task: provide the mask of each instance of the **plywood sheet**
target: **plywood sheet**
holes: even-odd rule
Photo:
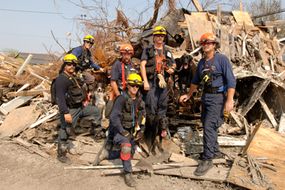
[[[33,105],[30,105],[32,106],[27,106],[19,108],[16,109],[9,113],[9,114],[4,121],[4,122],[0,127],[0,138],[8,137],[10,136],[14,136],[20,133],[21,132],[36,121],[40,114],[41,113],[34,108],[37,106]]]
[[[261,168],[261,170],[265,176],[269,179],[269,181],[274,189],[285,189],[284,177],[285,175],[285,137],[281,135],[273,129],[268,128],[261,125],[255,134],[247,150],[247,154],[254,158],[263,157],[267,158],[268,162],[273,164],[277,170],[277,173],[271,170],[266,168]],[[230,172],[228,180],[229,182],[251,189],[262,189],[259,185],[258,187],[251,183],[246,183],[248,178],[248,174],[245,170],[238,166],[238,160],[236,160]]]
[[[248,13],[249,12],[237,11],[232,11],[234,17],[238,25],[245,25],[254,26],[254,25],[250,16]]]
[[[198,44],[197,42],[199,41],[202,34],[209,32],[213,33],[213,29],[211,21],[208,18],[208,17],[207,13],[203,12],[199,13],[199,12],[195,13],[191,13],[191,15],[187,14],[185,14],[185,17],[189,33],[190,38],[196,46],[197,48]]]

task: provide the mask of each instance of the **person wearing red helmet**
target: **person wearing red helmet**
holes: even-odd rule
[[[106,117],[108,117],[111,111],[113,103],[113,100],[118,96],[124,91],[126,90],[126,79],[129,74],[134,73],[138,73],[137,69],[135,68],[135,64],[133,63],[131,59],[134,54],[134,50],[131,44],[121,44],[119,50],[121,55],[120,59],[116,60],[114,64],[112,65],[111,76],[111,82],[112,91],[109,96],[109,99],[107,104],[105,113]]]
[[[224,55],[216,51],[218,43],[216,36],[212,33],[206,33],[201,36],[200,41],[204,55],[202,59],[199,61],[195,75],[191,82],[189,94],[181,96],[179,101],[184,102],[188,100],[197,89],[200,86],[203,92],[202,99],[202,113],[201,118],[203,126],[203,152],[200,159],[202,159],[194,173],[195,175],[200,176],[206,174],[209,169],[213,167],[212,159],[219,157],[223,154],[219,150],[217,139],[217,131],[223,122],[224,117],[224,113],[229,113],[233,108],[233,97],[235,92],[236,82],[229,59]]]

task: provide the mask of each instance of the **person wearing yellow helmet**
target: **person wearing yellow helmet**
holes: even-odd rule
[[[98,108],[90,105],[83,107],[82,102],[86,97],[86,93],[79,84],[79,80],[76,76],[75,68],[78,63],[78,60],[76,56],[72,54],[66,54],[63,59],[63,63],[59,74],[52,84],[52,89],[54,89],[52,93],[55,97],[55,102],[58,106],[60,114],[60,120],[61,124],[58,133],[58,142],[57,157],[59,161],[66,163],[70,162],[69,158],[66,156],[67,150],[67,141],[69,137],[73,134],[73,130],[76,125],[78,118],[87,117],[91,120],[92,126],[96,127],[102,125],[100,120],[101,116]]]
[[[94,62],[92,56],[91,49],[95,41],[94,37],[92,35],[88,34],[89,35],[84,36],[83,41],[83,45],[76,47],[70,50],[68,53],[74,54],[77,58],[79,63],[76,67],[76,72],[81,72],[83,75],[84,80],[89,80],[93,78],[94,81],[94,77],[92,77],[90,73],[86,71],[86,70],[91,68],[95,70],[99,70],[104,73],[104,69]]]
[[[206,33],[201,36],[200,41],[204,55],[199,62],[194,76],[191,82],[189,93],[181,96],[179,99],[180,102],[186,102],[200,86],[203,92],[201,100],[202,104],[202,116],[201,118],[203,126],[203,152],[200,158],[202,160],[199,164],[194,173],[195,175],[200,176],[205,175],[213,166],[212,159],[222,156],[222,154],[219,150],[219,147],[217,139],[218,133],[218,129],[222,124],[224,119],[224,115],[228,114],[233,108],[234,103],[233,99],[236,85],[236,80],[229,59],[224,55],[216,51],[218,42],[216,36],[212,33]]]
[[[104,159],[115,159],[120,158],[122,161],[125,174],[124,178],[127,185],[131,187],[135,187],[136,183],[132,175],[132,166],[131,162],[132,156],[135,151],[135,143],[140,140],[143,136],[145,128],[145,105],[139,93],[139,89],[143,84],[141,76],[135,73],[130,73],[127,78],[127,89],[120,95],[116,98],[110,117],[109,134],[108,139],[112,141],[113,144],[118,146],[121,150],[109,150],[105,147],[100,155],[95,162],[94,166],[98,164]]]
[[[165,47],[164,42],[167,33],[166,29],[162,26],[156,26],[153,30],[153,44],[145,48],[144,49],[141,58],[141,66],[140,64],[141,73],[144,83],[144,89],[147,93],[145,99],[147,114],[147,118],[148,125],[153,126],[146,129],[155,129],[158,127],[157,131],[162,138],[169,136],[168,129],[168,120],[166,116],[167,109],[168,103],[168,93],[167,82],[175,71],[176,65],[173,57],[171,52]],[[152,142],[156,139],[152,138],[157,134],[150,136]],[[151,130],[148,134],[154,133]]]

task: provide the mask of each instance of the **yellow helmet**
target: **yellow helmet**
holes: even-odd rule
[[[127,79],[127,83],[131,85],[133,84],[141,86],[143,84],[142,79],[140,75],[136,73],[132,73],[128,75]]]
[[[78,62],[78,60],[76,56],[72,54],[66,54],[63,59],[64,63],[73,63],[77,64]]]
[[[83,39],[83,41],[90,42],[90,43],[94,43],[94,37],[93,36],[88,34],[89,35],[86,35]]]
[[[156,26],[153,30],[153,35],[162,35],[160,34],[165,35],[167,34],[166,29],[162,26]]]

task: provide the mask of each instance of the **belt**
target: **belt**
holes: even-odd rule
[[[208,88],[204,88],[203,92],[206,93],[213,94],[217,94],[224,93],[224,91],[218,91],[219,87],[206,87]]]

